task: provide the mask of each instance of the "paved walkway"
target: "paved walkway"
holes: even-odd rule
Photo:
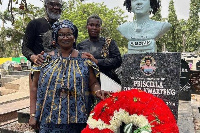
[[[192,94],[192,96],[191,101],[185,101],[181,100],[179,101],[178,116],[178,122],[177,122],[180,132],[181,133],[200,133],[200,115],[198,107],[200,107],[200,94]],[[29,89],[27,88],[28,84],[28,77],[22,77],[24,78],[20,78],[17,82],[16,80],[15,83],[20,83],[20,82],[24,85],[22,85],[17,93],[9,94],[2,97],[0,97],[0,112],[8,112],[12,111],[9,109],[13,108],[17,108],[17,110],[20,108],[27,108],[25,107],[29,106]],[[3,106],[1,106],[5,104],[3,103],[9,103],[9,105]],[[10,102],[8,101],[15,101],[15,104]],[[17,99],[19,100],[16,100]]]
[[[187,101],[179,100],[178,117],[178,122],[179,132],[182,133],[200,133],[200,115],[198,107],[200,107],[200,95],[196,94],[192,94],[192,98],[191,101]]]
[[[200,108],[199,110],[200,106],[200,94],[192,94],[191,104],[192,108],[193,116],[193,120],[195,128],[196,133],[200,133]]]
[[[5,95],[1,96],[0,97],[0,105],[13,102],[15,101],[19,101],[20,100],[29,98],[29,93],[27,92],[18,91],[18,92]]]
[[[179,132],[182,133],[195,133],[193,119],[193,115],[192,110],[191,101],[185,101],[179,100],[178,116],[178,122]]]

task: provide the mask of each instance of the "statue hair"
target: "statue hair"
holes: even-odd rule
[[[153,10],[149,12],[154,14],[159,10],[160,6],[160,0],[150,0],[150,5],[152,9]],[[123,5],[127,7],[126,8],[130,13],[131,11],[131,0],[125,0]]]
[[[89,22],[89,20],[93,18],[93,19],[97,19],[100,20],[100,25],[102,25],[102,19],[96,14],[92,14],[94,15],[89,16],[87,20],[87,26]]]

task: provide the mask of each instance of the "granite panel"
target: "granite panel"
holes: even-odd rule
[[[178,115],[178,94],[180,86],[180,78],[181,58],[181,54],[179,53],[143,53],[141,54],[126,54],[123,56],[122,71],[122,90],[129,90],[135,88],[140,89],[144,91],[152,94],[158,97],[163,99],[170,108],[172,111],[176,119],[177,119]],[[150,58],[151,60],[151,69],[153,70],[144,70],[145,60],[145,58]]]

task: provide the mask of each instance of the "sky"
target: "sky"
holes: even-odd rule
[[[178,19],[188,19],[189,15],[189,12],[190,0],[174,0],[174,4],[176,12]],[[104,2],[104,3],[107,7],[112,9],[113,8],[118,6],[126,12],[124,13],[128,15],[128,21],[131,21],[133,17],[133,13],[129,13],[123,5],[124,1],[125,0],[85,0],[85,2],[93,2],[100,3]],[[163,18],[167,18],[168,16],[168,11],[169,1],[171,0],[161,0],[161,6],[162,6],[161,10],[161,14]],[[30,3],[34,5],[39,7],[43,7],[43,3],[39,0],[27,0],[27,3]],[[3,1],[3,5],[0,5],[0,11],[2,11],[6,9],[8,5],[8,0],[1,0]],[[2,23],[0,21],[0,28]],[[66,1],[68,0],[64,0],[62,1]]]
[[[190,0],[174,0],[174,4],[176,12],[178,19],[188,19],[189,15],[189,12]],[[128,12],[124,6],[123,7],[124,0],[88,0],[86,1],[93,2],[100,2],[98,3],[104,2],[104,4],[108,6],[110,8],[112,8],[118,6],[124,10],[125,10],[127,14],[132,15],[133,18],[133,14],[128,13]],[[161,4],[162,8],[161,13],[163,18],[167,18],[168,16],[168,8],[170,0],[161,0]]]

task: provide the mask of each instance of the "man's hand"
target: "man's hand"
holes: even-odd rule
[[[44,57],[43,56],[44,52],[43,50],[40,54],[36,55],[31,55],[30,60],[31,58],[32,63],[33,61],[35,65],[41,65],[44,61]]]
[[[82,53],[82,58],[86,58],[90,59],[97,64],[98,64],[98,60],[94,58],[94,56],[92,54],[85,52]]]

